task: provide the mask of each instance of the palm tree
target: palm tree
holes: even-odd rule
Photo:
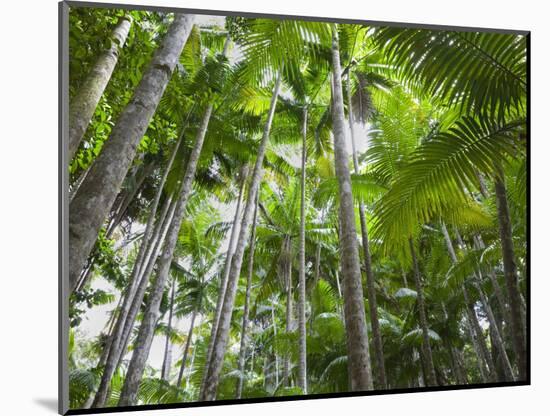
[[[183,273],[185,283],[177,297],[177,316],[183,317],[191,314],[191,320],[176,383],[177,387],[181,389],[181,385],[195,326],[197,316],[204,313],[208,303],[207,295],[209,286],[213,282],[207,278],[219,263],[216,254],[222,235],[211,232],[215,215],[212,210],[204,210],[196,213],[193,219],[184,222],[180,231],[178,246],[183,253],[185,257],[189,258],[190,268],[186,269],[178,265],[178,269]]]
[[[303,43],[302,39],[309,33],[324,34],[323,25],[308,22],[286,21],[275,21],[267,19],[257,19],[245,24],[242,29],[247,35],[239,39],[249,61],[243,69],[243,74],[252,79],[261,80],[266,71],[270,71],[271,75],[276,80],[257,154],[256,161],[250,182],[247,201],[244,212],[238,242],[231,265],[226,294],[216,337],[209,342],[214,343],[212,358],[208,365],[200,396],[202,400],[214,400],[228,336],[229,324],[243,256],[249,230],[248,229],[253,209],[254,201],[262,175],[262,165],[274,115],[281,82],[282,72],[286,69],[287,73],[292,70],[294,62],[298,62],[302,59]],[[290,55],[285,57],[280,52],[290,44],[294,46]],[[316,51],[319,47],[313,46],[311,50]],[[288,61],[286,67],[284,61]]]
[[[501,172],[497,172],[497,176],[495,182],[495,192],[498,210],[499,229],[502,249],[502,255],[505,277],[507,294],[510,302],[511,314],[511,318],[510,323],[513,340],[513,344],[517,365],[519,372],[519,379],[523,380],[527,380],[527,353],[524,334],[524,326],[523,315],[521,309],[521,295],[518,288],[517,268],[515,258],[512,237],[512,229],[504,180]]]
[[[170,370],[171,364],[171,358],[172,352],[170,340],[172,329],[172,324],[174,305],[174,300],[176,288],[176,283],[175,278],[172,283],[171,293],[170,297],[169,314],[167,324],[167,328],[165,344],[164,351],[164,357],[161,372],[161,379],[168,382]]]
[[[423,339],[422,345],[425,362],[427,369],[426,377],[428,386],[436,386],[437,384],[436,375],[431,345],[430,344],[430,339],[428,323],[426,313],[426,307],[423,292],[424,292],[418,263],[413,239],[412,236],[409,240],[415,283],[417,294],[418,310]]]
[[[376,362],[376,367],[377,383],[379,388],[385,388],[387,383],[385,374],[384,355],[377,311],[377,304],[375,286],[375,277],[373,272],[372,263],[365,210],[365,204],[361,200],[359,203],[359,216],[360,220],[362,241],[369,305],[369,311]],[[351,67],[348,67],[347,82],[347,98],[349,125],[351,139],[352,153],[355,175],[360,174],[357,147],[355,136],[355,127],[354,110],[360,112],[359,116],[363,123],[363,129],[365,125],[364,121],[372,110],[369,106],[369,98],[365,83],[368,74],[361,73],[357,74],[360,78],[357,87],[356,97],[359,105],[359,109],[355,109],[352,104],[352,93],[351,88],[350,75],[353,71]]]
[[[124,45],[132,23],[132,17],[127,14],[122,16],[110,36],[109,46],[98,58],[95,64],[91,69],[84,82],[71,102],[69,117],[69,147],[68,156],[69,160],[73,158],[82,139],[102,94],[110,78],[117,63],[120,50]]]
[[[527,339],[525,293],[527,282],[525,41],[521,36],[327,24],[284,19],[226,18],[224,29],[212,23],[186,27],[191,17],[154,14],[135,12],[124,51],[110,75],[81,144],[70,165],[72,209],[82,208],[71,221],[92,241],[74,240],[81,261],[70,302],[70,404],[75,408],[189,402],[435,386],[521,381],[528,376],[525,351]],[[96,62],[88,56],[101,56],[106,46],[95,43],[94,21],[109,33],[126,12],[106,10],[73,14],[71,38],[71,95],[76,96]],[[99,337],[86,336],[86,312],[112,303]],[[158,367],[150,353],[155,340],[163,343],[164,357]],[[128,114],[147,91],[150,105],[133,118]],[[171,67],[154,64],[167,53]],[[161,82],[155,92],[147,88],[150,79]],[[113,162],[115,149],[123,151],[118,162]],[[118,52],[121,45],[106,45],[112,53]],[[95,186],[106,179],[106,190]],[[104,172],[116,167],[112,178]]]
[[[517,286],[517,276],[514,271],[514,255],[512,246],[508,238],[510,219],[505,207],[505,192],[498,167],[500,163],[522,148],[523,144],[518,139],[521,128],[525,123],[526,82],[525,77],[525,40],[522,36],[506,35],[491,36],[485,33],[437,32],[413,30],[402,31],[397,37],[394,29],[382,29],[376,39],[383,45],[390,62],[400,65],[400,76],[412,83],[421,81],[423,91],[434,95],[436,100],[446,101],[456,107],[459,115],[453,126],[419,148],[412,158],[409,170],[403,175],[404,187],[398,186],[399,200],[408,202],[392,213],[393,218],[406,218],[408,222],[414,218],[426,219],[437,211],[442,211],[454,201],[448,198],[450,193],[449,184],[456,195],[461,196],[478,186],[480,174],[497,178],[495,184],[496,198],[500,207],[499,223],[506,275],[508,302],[517,315],[512,313],[510,325],[514,334],[514,349],[521,380],[526,378],[525,347],[521,318],[521,299]],[[450,42],[457,46],[458,53],[450,52],[446,46]],[[470,76],[472,68],[483,68],[475,78]],[[410,227],[401,220],[395,224],[395,228]],[[427,63],[436,61],[440,64],[436,67]],[[408,215],[402,216],[403,211],[408,211]],[[410,191],[413,198],[406,197]],[[410,54],[413,47],[416,53]]]
[[[257,157],[249,186],[247,198],[240,229],[238,241],[232,261],[227,283],[227,287],[217,332],[215,338],[209,341],[213,343],[213,350],[211,362],[209,364],[205,379],[205,384],[201,392],[201,400],[214,400],[226,346],[234,299],[237,287],[237,282],[241,266],[248,233],[248,229],[255,199],[262,173],[262,166],[263,160],[275,109],[281,81],[281,76],[279,72],[276,79],[271,102],[261,141],[258,150]]]
[[[369,390],[373,388],[368,342],[363,301],[363,295],[356,237],[354,206],[351,188],[351,179],[348,164],[348,157],[345,145],[345,124],[339,50],[338,31],[337,25],[332,24],[332,33],[333,109],[333,119],[335,168],[339,184],[339,190],[342,263],[344,306],[348,346],[348,364],[350,376],[350,386],[353,391]]]
[[[236,241],[240,224],[241,214],[241,206],[242,206],[244,190],[248,172],[247,166],[243,166],[241,173],[241,182],[237,201],[237,205],[234,216],[228,248],[226,255],[219,294],[218,295],[214,319],[211,331],[210,340],[215,339],[216,335],[226,290],[227,288],[227,283],[232,257],[234,253]],[[213,350],[214,343],[210,341],[208,348],[206,363],[210,362]]]
[[[119,401],[120,405],[129,405],[134,403],[137,393],[147,357],[152,343],[158,312],[166,280],[168,275],[179,233],[195,176],[197,166],[213,108],[212,100],[206,107],[195,141],[192,151],[188,158],[184,176],[182,180],[180,192],[161,256],[158,262],[157,276],[153,286],[153,290],[142,321],[137,341],[127,373]],[[225,56],[229,46],[229,38],[226,39],[221,60],[218,65],[223,67],[227,60]]]
[[[249,315],[251,291],[252,279],[254,268],[254,253],[255,249],[256,227],[257,216],[259,197],[259,193],[256,198],[256,205],[254,210],[254,214],[252,222],[252,229],[250,239],[248,257],[249,255],[246,289],[245,299],[242,323],[241,336],[238,365],[239,377],[237,384],[236,396],[239,400],[242,394],[244,379],[244,374],[245,356],[247,348],[247,329],[249,321]]]
[[[171,156],[161,180],[152,205],[138,254],[133,266],[129,285],[126,290],[116,323],[103,352],[104,362],[100,361],[100,365],[104,364],[103,372],[100,385],[94,399],[92,407],[102,407],[107,399],[109,385],[124,352],[126,347],[131,328],[139,310],[159,248],[162,244],[167,231],[167,226],[171,221],[175,206],[172,202],[172,197],[168,196],[159,217],[155,224],[155,217],[168,176],[175,159],[183,137],[182,133],[172,152]]]
[[[69,250],[69,277],[71,293],[75,288],[77,279],[94,244],[100,227],[113,203],[135,154],[137,146],[142,137],[162,95],[191,30],[194,16],[177,14],[160,47],[156,53],[134,94],[133,98],[119,118],[109,140],[92,166],[71,202],[70,207],[72,214],[69,220],[69,231],[71,242]]]

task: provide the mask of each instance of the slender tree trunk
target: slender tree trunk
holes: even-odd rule
[[[306,358],[307,354],[306,347],[306,287],[305,264],[305,226],[306,220],[305,216],[306,212],[306,175],[307,153],[307,132],[308,110],[305,106],[303,110],[302,131],[302,146],[301,169],[301,201],[300,210],[299,273],[298,289],[299,293],[298,306],[299,342],[298,377],[298,387],[302,390],[303,394],[307,394],[307,363]]]
[[[181,388],[181,384],[185,367],[185,364],[187,359],[188,353],[191,343],[195,320],[198,312],[198,307],[193,312],[188,333],[188,335],[184,349],[182,360],[180,368],[176,385],[179,388]]]
[[[143,265],[139,285],[133,300],[124,325],[119,348],[119,354],[117,360],[117,366],[120,364],[126,352],[137,315],[141,309],[142,304],[154,267],[156,263],[173,218],[177,203],[170,200],[166,202],[171,206],[166,214],[162,226],[162,230],[157,232],[157,236],[152,240],[151,245]]]
[[[180,228],[192,188],[197,166],[213,109],[213,103],[209,103],[206,108],[195,139],[195,143],[188,160],[180,191],[178,200],[170,217],[168,234],[163,249],[162,255],[158,261],[157,277],[153,285],[152,292],[140,328],[132,356],[119,401],[119,405],[128,405],[135,401],[140,382],[153,339],[161,300],[164,287],[170,268]],[[123,337],[127,346],[131,329],[135,318],[135,314],[133,320],[127,323],[125,330],[128,334]],[[224,57],[227,53],[230,40],[227,36],[223,51]],[[145,273],[149,275],[155,262],[151,260]],[[155,253],[153,260],[157,258]]]
[[[181,134],[179,139],[175,146],[160,183],[157,192],[153,201],[139,251],[133,267],[129,286],[126,290],[123,303],[113,332],[110,338],[109,347],[100,385],[92,406],[96,408],[104,406],[107,398],[107,394],[111,379],[125,350],[125,337],[124,330],[128,320],[132,327],[148,283],[150,273],[143,273],[144,266],[151,262],[149,258],[162,229],[166,228],[165,223],[170,223],[165,221],[171,206],[171,197],[165,203],[156,225],[154,223],[164,186],[182,140],[183,134]],[[131,313],[132,309],[135,309],[135,314]]]
[[[507,324],[510,325],[511,320],[509,308],[508,308],[506,303],[504,294],[495,274],[494,270],[490,270],[488,274],[490,280],[493,287],[493,290],[497,300],[499,308]],[[481,249],[485,249],[486,246],[481,236],[479,235],[474,236],[474,240],[476,248]]]
[[[317,287],[316,286],[319,280],[320,274],[320,269],[321,249],[321,245],[317,244],[315,259],[315,266],[314,271],[315,269],[314,279],[314,283],[313,287]]]
[[[472,337],[474,342],[477,343],[477,348],[482,355],[485,362],[490,371],[487,377],[495,381],[496,381],[496,372],[493,363],[492,357],[488,349],[483,332],[479,324],[479,321],[476,314],[474,304],[469,295],[464,284],[463,283],[462,289],[468,315],[473,335]],[[441,228],[447,248],[453,264],[457,263],[458,259],[447,229],[445,223],[441,222]],[[486,377],[482,372],[482,377]]]
[[[107,324],[108,326],[107,336],[105,346],[103,349],[102,354],[98,363],[98,367],[104,366],[107,359],[107,357],[110,347],[114,331],[116,324],[124,298],[124,296],[120,296],[116,308],[112,312],[112,314]]]
[[[100,99],[111,77],[113,71],[117,63],[120,49],[122,49],[128,35],[132,23],[132,19],[129,15],[125,15],[119,19],[117,25],[111,34],[110,38],[109,47],[103,51],[91,69],[84,82],[70,103],[69,120],[69,146],[68,159],[71,160],[74,156],[77,150]]]
[[[117,197],[121,201],[115,202],[116,208],[112,210],[113,212],[106,228],[105,237],[107,239],[111,239],[112,234],[120,224],[125,215],[130,204],[137,194],[146,177],[154,170],[154,164],[151,163],[147,165],[142,169],[137,170],[133,175],[128,175],[136,182],[131,190],[122,190]],[[82,290],[86,285],[91,275],[97,254],[97,248],[94,248],[87,260],[86,265],[81,274],[74,290],[78,292]]]
[[[350,380],[350,390],[355,391],[373,390],[364,302],[356,234],[354,206],[351,184],[351,178],[348,165],[349,161],[345,143],[345,123],[343,99],[339,45],[337,24],[332,24],[332,72],[334,89],[333,90],[333,125],[335,170],[339,185],[340,208],[339,213],[341,224],[341,239],[340,243],[341,251],[342,282],[343,290],[345,323],[347,339],[348,361],[348,369]]]
[[[430,343],[428,322],[427,322],[425,301],[423,292],[423,288],[413,240],[411,236],[409,240],[411,254],[414,272],[414,277],[417,293],[417,302],[419,313],[419,317],[423,338],[422,348],[427,371],[426,378],[428,386],[436,386],[437,382],[431,347]]]
[[[491,307],[486,296],[478,282],[475,282],[474,285],[479,293],[480,299],[485,310],[492,330],[492,339],[494,342],[498,352],[503,368],[505,376],[505,381],[515,381],[512,368],[509,359],[495,318]]]
[[[119,193],[120,202],[115,210],[114,209],[106,231],[106,238],[111,238],[113,231],[119,226],[131,203],[135,198],[146,179],[155,169],[155,163],[149,163],[140,168],[139,167],[133,175],[128,175],[128,179],[125,180],[134,184],[129,186],[129,189],[125,189]]]
[[[457,361],[458,366],[458,370],[459,369],[465,384],[469,384],[468,377],[468,376],[465,365],[463,351],[459,350],[455,347],[454,349]]]
[[[451,373],[455,384],[462,384],[458,371],[455,357],[454,352],[451,346],[446,343],[447,345],[444,347],[447,349],[449,357],[451,358]]]
[[[288,335],[292,329],[293,319],[292,312],[293,312],[292,269],[292,245],[290,236],[285,236],[286,241],[285,248],[286,253],[285,272],[286,300],[286,308],[285,331]],[[283,369],[283,385],[290,388],[290,358],[288,353],[285,354]]]
[[[177,14],[175,18],[136,89],[132,98],[120,116],[100,154],[91,167],[87,175],[70,204],[69,231],[69,274],[70,292],[74,290],[79,275],[95,243],[99,231],[113,203],[137,151],[137,147],[145,132],[169,80],[190,32],[194,16]]]
[[[254,368],[255,362],[255,347],[256,346],[252,345],[251,358],[250,368],[250,372],[253,372],[255,367]]]
[[[165,285],[169,272],[182,221],[186,210],[187,202],[190,196],[197,166],[213,109],[213,104],[211,101],[207,106],[203,115],[202,120],[196,135],[195,142],[187,163],[184,177],[182,181],[180,194],[170,224],[169,231],[164,244],[162,256],[158,259],[158,266],[157,277],[153,285],[149,299],[140,328],[119,401],[119,405],[130,405],[134,403],[154,336],[154,330],[157,322],[160,304]],[[230,41],[228,36],[224,46],[223,55],[227,54]]]
[[[249,257],[247,279],[242,325],[238,364],[239,376],[237,383],[236,394],[236,398],[240,399],[242,395],[244,376],[245,358],[247,347],[247,330],[249,319],[249,308],[251,287],[254,268],[254,253],[255,249],[256,227],[258,203],[258,197],[257,195],[256,207],[255,205],[249,248]]]
[[[468,332],[470,336],[472,345],[476,356],[479,370],[482,381],[485,383],[492,381],[491,374],[490,374],[486,365],[486,361],[476,333],[473,328],[474,324],[472,323],[471,314],[467,308],[466,313],[466,324]]]
[[[69,193],[69,202],[73,202],[72,201],[78,190],[80,186],[85,179],[90,169],[90,165],[85,171],[81,172],[79,176],[71,185],[71,187]]]
[[[222,310],[232,258],[234,253],[237,237],[239,234],[241,211],[246,180],[248,175],[248,170],[246,166],[241,171],[241,184],[236,208],[233,221],[229,243],[223,270],[222,279],[220,285],[214,317],[212,324],[210,339],[208,346],[207,352],[201,385],[201,391],[204,384],[212,356],[213,349],[219,321]]]
[[[506,379],[510,382],[514,380],[512,369],[505,350],[499,330],[499,326],[493,314],[485,294],[477,281],[477,277],[473,276],[475,280],[474,285],[479,293],[482,304],[487,314],[491,327],[496,336],[497,348],[502,361]],[[445,224],[442,222],[442,232],[453,264],[456,264],[458,260],[451,240]],[[475,318],[475,312],[471,301],[465,288],[463,286],[465,300],[469,309],[471,309]],[[478,333],[478,337],[481,337],[480,340],[484,340],[483,334],[474,328]],[[496,379],[497,377],[496,370],[492,372],[492,377]],[[490,354],[487,348],[486,360],[490,355]],[[492,355],[491,358],[491,363],[488,363],[491,369],[492,359]],[[479,325],[474,325],[479,328]]]
[[[489,192],[486,185],[485,181],[482,175],[476,169],[476,176],[477,176],[480,187],[480,191],[481,195],[485,198],[488,198],[489,196]]]
[[[343,297],[342,294],[341,283],[340,285],[339,271],[337,270],[335,270],[335,278],[337,287],[338,295],[340,299]]]
[[[383,345],[378,318],[376,292],[375,287],[375,276],[372,268],[372,264],[365,211],[365,207],[362,201],[359,204],[359,210],[365,269],[366,273],[367,289],[369,305],[369,312],[372,330],[374,350],[376,361],[377,376],[376,383],[380,389],[386,389],[386,378],[384,360]],[[360,173],[354,130],[353,114],[351,94],[350,71],[348,71],[347,78],[348,109],[349,125],[351,137],[354,169],[356,174]]]
[[[468,314],[471,327],[480,352],[489,370],[488,378],[492,381],[497,381],[496,376],[496,370],[494,364],[493,358],[487,346],[487,344],[475,310],[474,304],[470,297],[466,288],[462,286],[463,293],[467,307],[466,310]]]
[[[491,354],[493,358],[496,371],[496,380],[505,380],[506,377],[503,365],[503,361],[500,356],[500,355],[496,346],[495,338],[496,336],[494,332],[493,327],[490,327],[490,333],[489,331],[490,339],[490,348]]]
[[[165,341],[164,358],[161,371],[161,379],[168,382],[171,366],[171,362],[172,348],[170,340],[170,336],[172,331],[172,325],[174,302],[176,284],[176,280],[174,277],[173,281],[171,291],[169,312],[167,328],[167,332]]]
[[[108,326],[107,335],[104,348],[98,362],[97,367],[98,368],[104,367],[106,362],[111,345],[114,330],[117,319],[124,296],[120,296],[118,303],[114,310],[113,310],[110,318],[106,325]],[[87,399],[82,408],[87,409],[91,408],[95,397],[95,392],[91,391]]]
[[[142,322],[121,393],[119,406],[128,406],[134,404],[154,335],[154,330],[157,322],[160,304],[169,272],[179,232],[191,191],[202,147],[213,108],[213,104],[208,104],[199,127],[192,152],[190,154],[182,184],[181,192],[163,249],[162,255],[158,262],[158,270],[156,279],[153,284],[152,289]]]
[[[524,326],[525,322],[522,318],[521,294],[518,285],[518,278],[512,236],[512,227],[509,211],[503,172],[500,169],[498,175],[495,180],[495,190],[497,206],[499,227],[506,288],[511,311],[511,319],[510,324],[516,363],[519,374],[519,380],[523,381],[527,380],[527,353],[524,333]]]
[[[420,353],[415,349],[413,349],[413,362],[421,361],[420,362],[420,370],[418,374],[418,377],[416,381],[418,385],[418,387],[425,387],[424,376],[424,366],[422,362]]]
[[[275,390],[278,388],[279,384],[279,368],[278,357],[275,351],[274,350],[275,372]],[[272,314],[272,322],[273,328],[274,338],[277,338],[277,327],[275,317],[275,306],[272,302],[271,316]]]
[[[189,370],[186,379],[186,389],[188,385],[189,385],[192,372],[194,368],[194,364],[197,350],[196,345],[196,341],[193,347],[193,352],[191,358],[191,360],[189,366]],[[200,318],[199,317],[199,321],[196,327],[200,327],[202,323]]]
[[[454,346],[450,345],[450,351],[453,363],[456,373],[456,378],[457,384],[463,385],[467,385],[468,382],[464,368],[460,355],[460,351]]]
[[[232,260],[227,285],[226,293],[216,335],[213,346],[213,351],[206,377],[201,390],[200,397],[201,401],[215,400],[218,385],[228,340],[230,326],[236,291],[249,229],[249,225],[253,213],[256,197],[263,173],[263,162],[275,110],[281,82],[281,71],[279,71],[275,84],[270,106],[261,141],[257,152],[257,156],[249,187],[247,200],[240,229],[238,241]]]

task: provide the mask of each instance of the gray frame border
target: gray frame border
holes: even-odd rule
[[[58,121],[59,125],[58,158],[58,176],[59,180],[58,197],[58,219],[59,223],[58,234],[58,267],[59,275],[58,286],[59,290],[58,297],[58,413],[65,414],[69,409],[69,385],[68,362],[69,326],[69,300],[70,292],[68,280],[69,234],[68,230],[69,206],[69,197],[68,193],[69,185],[67,166],[68,166],[68,129],[69,95],[68,89],[69,79],[69,6],[68,2],[59,2],[58,7],[58,83]]]
[[[181,7],[92,2],[83,1],[63,0],[58,3],[58,182],[58,347],[58,413],[62,415],[71,414],[87,414],[215,406],[235,404],[277,402],[329,398],[364,397],[371,395],[378,395],[501,387],[531,385],[531,363],[530,350],[531,342],[530,319],[531,315],[530,300],[530,95],[531,88],[530,75],[530,52],[531,30],[476,27],[368,20],[295,15],[284,15],[256,12],[179,8]],[[147,405],[101,408],[102,409],[69,409],[68,351],[69,337],[69,300],[68,271],[69,236],[68,226],[69,208],[68,155],[68,123],[69,101],[68,87],[69,77],[69,7],[114,8],[126,10],[142,10],[167,13],[174,12],[202,15],[231,16],[282,19],[294,19],[331,23],[356,24],[413,29],[420,29],[495,33],[525,36],[527,44],[527,127],[528,131],[527,146],[528,150],[527,165],[528,172],[527,189],[527,295],[528,299],[527,318],[527,349],[528,377],[526,381],[476,384],[387,390],[382,391],[350,392],[323,394],[311,394],[304,396],[270,397],[251,399],[220,400],[211,402],[186,402],[163,405]]]

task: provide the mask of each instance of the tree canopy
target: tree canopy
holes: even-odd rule
[[[527,380],[527,139],[527,69],[526,36],[513,34],[324,23],[283,18],[253,18],[194,15],[71,6],[69,17],[69,89],[72,125],[86,126],[75,140],[74,155],[67,167],[70,177],[70,408],[82,408],[248,398],[521,381]]]

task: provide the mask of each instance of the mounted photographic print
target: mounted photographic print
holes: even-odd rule
[[[529,384],[529,32],[286,16],[67,1],[60,4],[60,413],[73,414],[304,399]]]

